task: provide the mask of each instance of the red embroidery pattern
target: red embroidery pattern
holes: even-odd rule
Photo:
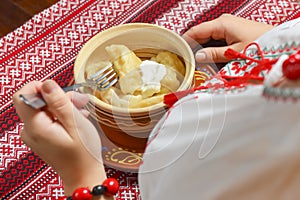
[[[78,52],[87,40],[101,31],[119,24],[131,22],[143,22],[154,23],[168,28],[178,33],[182,32],[194,25],[217,17],[224,13],[230,13],[250,19],[276,25],[294,18],[300,14],[299,3],[294,0],[290,1],[286,0],[279,1],[275,0],[239,0],[235,1],[217,0],[206,1],[192,0],[91,0],[62,0],[58,3],[38,14],[13,32],[0,39],[0,111],[0,140],[1,144],[0,163],[2,178],[0,178],[0,199],[58,199],[63,193],[61,181],[54,171],[39,158],[19,142],[19,137],[21,125],[12,104],[11,97],[15,91],[31,80],[44,80],[49,78],[57,80],[63,86],[68,84],[73,77],[72,71],[73,63]],[[106,169],[108,176],[117,178],[122,185],[116,199],[120,200],[136,200],[141,199],[136,174],[123,172],[107,167]]]

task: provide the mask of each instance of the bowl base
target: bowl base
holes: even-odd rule
[[[136,152],[143,153],[145,150],[148,138],[140,138],[131,136],[119,130],[114,130],[110,127],[107,126],[100,123],[99,124],[99,125],[103,132],[109,140],[117,146],[123,148],[136,151]]]

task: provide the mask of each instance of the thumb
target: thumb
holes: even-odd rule
[[[230,48],[238,52],[242,51],[244,47],[247,44],[241,43],[236,43],[228,46],[216,47],[209,47],[198,50],[195,55],[195,58],[198,63],[213,63],[211,62],[217,63],[221,63],[227,62],[231,61],[227,58],[226,58],[224,54],[227,49]]]
[[[51,80],[47,80],[42,84],[41,89],[41,93],[45,101],[46,101],[48,110],[52,113],[54,117],[55,117],[63,124],[65,128],[70,128],[74,126],[74,116],[73,118],[74,113],[73,113],[75,108],[68,97],[62,89],[55,81]]]
[[[195,55],[195,58],[198,63],[222,63],[230,61],[224,56],[225,51],[228,49],[228,46],[225,47],[210,47],[204,48],[200,50],[197,51]]]

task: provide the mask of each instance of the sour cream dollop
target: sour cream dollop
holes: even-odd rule
[[[165,65],[155,62],[156,61],[144,60],[140,65],[140,67],[142,75],[142,83],[143,81],[142,90],[143,96],[151,96],[155,93],[159,92],[161,87],[161,81],[167,73],[167,71]]]

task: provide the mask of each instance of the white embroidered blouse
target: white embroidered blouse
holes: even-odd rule
[[[300,198],[300,101],[281,100],[287,98],[267,98],[264,94],[265,84],[248,86],[244,88],[213,91],[200,91],[183,98],[173,106],[155,128],[152,133],[139,172],[139,184],[143,200],[212,200],[232,200],[257,199],[288,200]],[[264,51],[265,58],[277,58],[284,54],[288,55],[295,52],[300,46],[300,19],[296,19],[278,26],[262,36],[256,41]],[[236,70],[240,67],[244,66],[246,62],[237,60],[230,63],[223,68],[219,73],[234,75],[241,75],[253,66],[247,66],[247,70]],[[255,57],[255,49],[249,48],[247,54]],[[272,91],[266,96],[274,97]],[[275,91],[275,95],[282,93]]]

